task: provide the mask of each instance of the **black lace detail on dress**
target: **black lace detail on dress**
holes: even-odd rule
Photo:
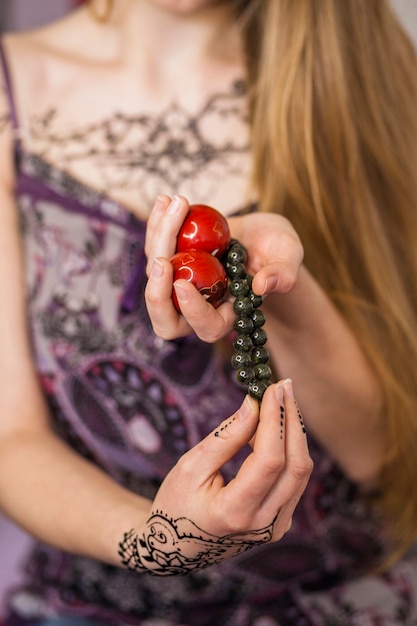
[[[74,130],[60,130],[59,112],[55,107],[45,114],[32,118],[30,131],[37,153],[47,162],[53,162],[58,169],[69,172],[80,162],[94,162],[100,174],[102,191],[133,188],[139,189],[153,197],[155,192],[161,189],[176,190],[184,181],[197,179],[200,173],[215,165],[212,175],[213,184],[221,170],[222,176],[238,175],[241,170],[241,156],[248,153],[248,122],[244,108],[245,88],[243,81],[236,81],[228,93],[214,94],[195,116],[177,104],[157,114],[129,115],[118,111],[111,117]],[[225,136],[219,134],[217,129],[223,127],[223,120],[234,130]]]

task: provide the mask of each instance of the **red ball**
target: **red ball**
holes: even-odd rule
[[[206,300],[216,308],[221,304],[227,289],[227,278],[225,270],[220,261],[214,255],[202,250],[190,250],[183,252],[178,252],[170,259],[174,269],[173,280],[184,279],[190,282],[196,287]],[[172,297],[174,305],[178,312],[181,312],[174,289]]]
[[[218,211],[210,206],[199,204],[190,205],[190,209],[179,232],[177,240],[177,252],[187,251],[192,249],[203,250],[221,258],[229,247],[231,237],[228,223],[225,217]]]

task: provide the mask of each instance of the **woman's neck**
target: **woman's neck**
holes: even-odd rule
[[[195,63],[209,59],[237,60],[241,53],[241,42],[237,26],[233,19],[233,8],[231,3],[214,4],[192,11],[166,10],[150,0],[116,0],[113,17],[107,28],[113,30],[115,43],[119,46],[121,53],[131,59],[140,58],[156,59],[159,65],[163,57],[173,66],[177,63]]]

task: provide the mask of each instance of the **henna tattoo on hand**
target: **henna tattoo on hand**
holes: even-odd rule
[[[242,553],[254,547],[272,540],[273,529],[276,517],[268,527],[262,529],[227,535],[220,537],[209,533],[203,530],[190,520],[184,517],[173,520],[169,518],[161,512],[155,511],[148,520],[146,530],[141,536],[133,529],[126,533],[119,545],[119,554],[123,565],[135,572],[148,572],[154,575],[166,576],[171,575],[184,575],[194,570],[205,568]]]
[[[303,416],[296,400],[295,403],[297,411],[298,416],[303,433],[307,434],[305,433],[307,432],[306,430],[304,421]]]

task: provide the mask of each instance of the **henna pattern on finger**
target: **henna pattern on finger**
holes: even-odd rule
[[[282,405],[280,405],[280,439],[282,440],[284,435],[284,431],[285,413],[285,407]]]
[[[195,570],[205,568],[242,553],[254,547],[272,541],[275,518],[269,526],[262,529],[227,535],[220,537],[207,532],[202,529],[186,517],[171,519],[162,513],[157,511],[149,518],[145,532],[141,536],[133,529],[126,533],[119,545],[119,554],[122,564],[130,570],[140,573],[145,572],[155,575],[163,576],[174,575],[184,575]]]
[[[307,434],[306,433],[306,430],[303,417],[300,409],[296,401],[294,401],[296,406],[298,416],[303,433]]]
[[[221,432],[231,425],[233,421],[235,421],[236,418],[234,417],[232,418],[231,418],[229,422],[220,427],[219,429],[214,432],[214,436],[217,437],[219,436]]]

